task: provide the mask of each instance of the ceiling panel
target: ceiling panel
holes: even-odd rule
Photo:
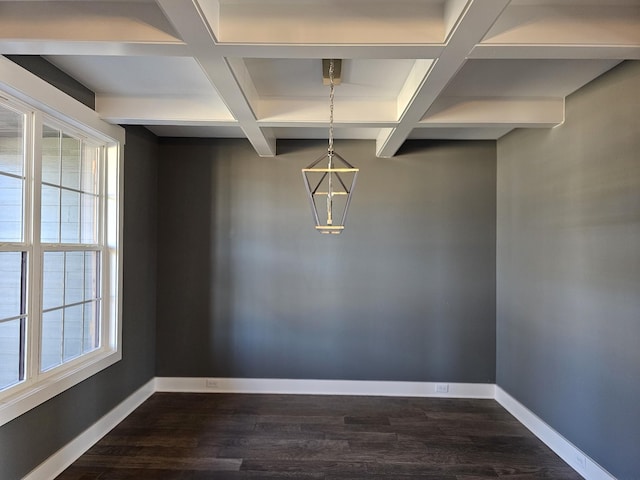
[[[98,94],[120,95],[125,96],[190,95],[216,94],[215,90],[196,61],[190,57],[97,56],[71,55],[49,56],[45,58]]]
[[[248,58],[245,63],[258,93],[262,97],[328,97],[329,88],[322,83],[322,63],[320,59],[286,59]],[[385,98],[396,97],[404,84],[415,61],[408,59],[345,59],[342,63],[342,81],[336,88],[336,96],[349,97],[372,97]]]
[[[175,43],[180,41],[175,31],[155,2],[137,1],[132,2],[118,1],[98,1],[0,1],[0,38],[23,39],[52,39],[70,41],[110,41],[117,39],[122,41]]]
[[[444,96],[496,97],[500,96],[505,97],[523,96],[528,97],[562,97],[566,96],[619,63],[617,60],[561,60],[555,59],[541,60],[498,59],[496,60],[469,60],[455,76],[442,94]]]
[[[548,1],[531,1],[511,2],[486,35],[483,43],[504,44],[526,44],[621,45],[637,44],[640,40],[640,29],[638,25],[640,18],[640,2],[612,0],[603,1],[552,0]]]
[[[417,43],[439,43],[444,42],[446,25],[444,0],[351,0],[332,1],[320,0],[198,0],[219,42],[228,43],[311,44],[348,44]]]

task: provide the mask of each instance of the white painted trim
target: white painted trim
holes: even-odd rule
[[[122,356],[121,351],[98,351],[87,355],[82,362],[71,368],[63,368],[60,373],[43,380],[25,384],[24,388],[11,395],[0,400],[0,426],[5,424],[59,394],[121,360]]]
[[[342,395],[395,396],[494,399],[494,384],[414,382],[326,380],[278,379],[211,378],[195,377],[191,378],[179,377],[156,377],[156,391],[168,392],[246,393],[285,394]],[[448,391],[442,392],[436,390],[436,386],[448,386]]]
[[[535,414],[511,396],[500,387],[495,385],[495,400],[508,411],[521,423],[550,448],[570,466],[587,480],[617,480],[612,475]]]
[[[94,424],[25,476],[22,480],[48,480],[55,477],[61,473],[100,439],[129,415],[155,392],[155,379],[152,379],[136,391]]]

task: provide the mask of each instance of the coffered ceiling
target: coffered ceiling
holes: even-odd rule
[[[322,84],[322,58],[343,58],[342,83],[336,87],[336,138],[375,139],[379,157],[392,157],[406,139],[497,139],[514,128],[551,128],[563,122],[565,97],[623,60],[640,58],[640,0],[262,0],[0,1],[0,54],[39,54],[96,92],[96,110],[107,122],[145,125],[159,136],[247,137],[260,156],[274,156],[277,138],[327,138],[328,88]]]

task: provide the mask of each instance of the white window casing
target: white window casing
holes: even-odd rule
[[[23,205],[24,237],[21,242],[0,243],[0,252],[25,251],[28,259],[27,312],[23,380],[0,391],[0,425],[4,424],[117,362],[121,359],[122,311],[122,184],[124,129],[102,121],[97,113],[4,57],[0,56],[0,104],[25,114],[25,161]],[[96,145],[103,157],[96,162],[101,168],[96,210],[98,230],[95,243],[83,244],[82,232],[77,243],[65,243],[61,240],[52,244],[41,242],[42,130],[44,124],[52,125],[83,140]],[[86,352],[81,346],[81,353],[51,368],[41,369],[43,260],[44,252],[100,252],[99,285],[100,298],[95,302],[100,308],[100,341],[98,348]],[[74,308],[73,304],[62,304],[61,309]],[[81,202],[85,195],[81,190],[77,195]],[[86,289],[86,274],[81,288]],[[83,309],[88,302],[84,298]],[[65,347],[63,336],[62,352]]]

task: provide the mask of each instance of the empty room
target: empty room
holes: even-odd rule
[[[640,480],[640,0],[90,0],[0,0],[0,480],[210,479],[289,478],[330,479],[532,480],[537,479]]]

